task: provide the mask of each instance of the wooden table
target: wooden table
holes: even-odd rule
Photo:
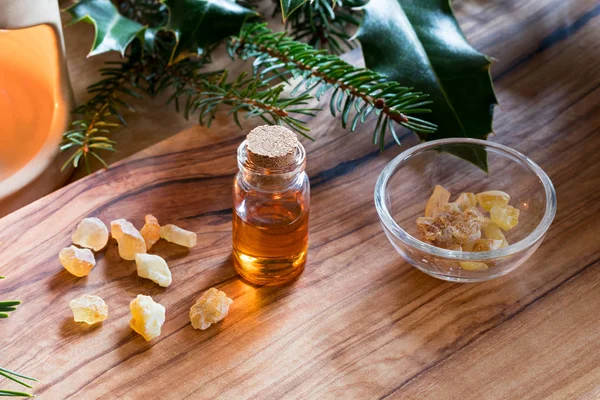
[[[465,30],[477,48],[499,59],[493,70],[502,109],[496,114],[494,139],[528,155],[546,170],[558,190],[558,215],[543,244],[527,263],[506,277],[479,284],[458,284],[439,281],[412,268],[392,248],[382,231],[373,205],[372,190],[381,168],[402,149],[392,147],[381,156],[369,143],[368,127],[349,135],[324,114],[311,122],[316,141],[307,144],[309,173],[312,183],[311,244],[307,269],[295,284],[277,288],[253,287],[238,279],[230,260],[231,182],[236,169],[235,150],[243,134],[223,117],[209,130],[197,126],[56,192],[0,220],[0,274],[8,277],[0,283],[0,298],[20,298],[24,303],[7,321],[0,321],[1,346],[0,365],[40,378],[33,391],[42,399],[141,398],[149,399],[254,398],[354,398],[501,399],[600,398],[600,156],[600,53],[597,46],[600,32],[600,6],[596,0],[514,1],[493,2],[466,0],[454,4]],[[198,232],[199,245],[190,251],[160,241],[153,251],[168,259],[175,283],[166,290],[136,276],[134,263],[120,260],[114,241],[98,257],[98,265],[87,278],[76,278],[62,269],[56,255],[69,242],[76,223],[88,215],[107,221],[123,216],[140,226],[145,213]],[[161,337],[147,343],[128,327],[130,301],[139,293],[151,295],[168,309]],[[235,299],[227,319],[205,331],[195,331],[188,322],[188,309],[203,290],[215,286]],[[67,302],[84,293],[100,294],[110,306],[110,319],[90,328],[74,322]],[[3,379],[0,388],[17,388]]]

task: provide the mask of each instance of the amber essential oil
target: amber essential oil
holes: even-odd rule
[[[259,127],[251,132],[238,151],[238,161],[241,169],[234,182],[234,204],[232,230],[234,264],[238,273],[249,282],[260,285],[278,285],[291,281],[303,271],[307,259],[308,241],[309,201],[309,186],[308,179],[304,171],[305,153],[293,132],[281,127]],[[247,148],[256,129],[264,140],[260,143],[268,148]],[[290,140],[289,145],[273,150],[277,145],[276,140]],[[271,160],[257,157],[255,152],[270,153]],[[295,145],[290,150],[291,142]]]

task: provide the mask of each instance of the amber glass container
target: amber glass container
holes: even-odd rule
[[[233,197],[233,222],[232,233],[234,265],[238,273],[249,282],[259,285],[278,285],[291,281],[303,271],[307,259],[308,239],[308,222],[310,199],[310,187],[308,178],[305,172],[305,150],[299,142],[290,160],[283,165],[267,168],[257,165],[249,156],[246,140],[238,148],[238,160],[239,172],[234,180]]]
[[[72,96],[66,61],[58,0],[0,0],[0,217],[58,188],[69,175],[60,172],[60,168],[70,154],[66,152],[59,155],[59,147],[63,134],[68,128],[72,106]]]

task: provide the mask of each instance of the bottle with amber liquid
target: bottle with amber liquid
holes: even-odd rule
[[[310,185],[305,171],[305,151],[294,133],[288,129],[280,126],[261,126],[252,130],[238,149],[238,160],[239,172],[234,180],[233,199],[233,220],[232,233],[234,265],[238,273],[249,282],[259,285],[278,285],[291,281],[303,271],[306,262],[308,245],[308,228]]]
[[[60,167],[66,160],[67,153],[59,154],[59,146],[64,132],[68,130],[72,101],[72,94],[68,74],[58,0],[0,0],[0,217],[58,188],[69,175],[60,172]]]

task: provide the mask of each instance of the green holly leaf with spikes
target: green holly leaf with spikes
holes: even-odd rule
[[[302,6],[302,5],[308,1],[309,0],[280,0],[283,21],[285,22],[290,15],[296,10]]]
[[[95,29],[95,35],[91,50],[88,56],[92,56],[114,50],[119,52],[124,55],[125,50],[134,39],[138,36],[143,39],[145,27],[140,24],[121,15],[113,4],[108,0],[82,0],[65,9],[72,17],[70,25],[81,21],[94,25]]]
[[[242,26],[247,19],[258,15],[256,12],[241,6],[232,0],[163,0],[169,11],[169,18],[165,29],[172,31],[175,35],[177,42],[173,50],[170,62],[174,63],[191,55],[203,55],[208,47],[230,36],[238,34]]]
[[[426,119],[439,125],[437,131],[424,137],[425,140],[454,137],[486,138],[492,131],[493,110],[497,102],[490,75],[490,59],[477,51],[468,43],[452,11],[449,0],[371,0],[363,9],[365,13],[363,22],[356,35],[363,50],[366,66],[416,90],[430,94],[432,114]],[[456,150],[455,154],[487,170],[487,159],[485,151],[478,147],[470,146]]]

